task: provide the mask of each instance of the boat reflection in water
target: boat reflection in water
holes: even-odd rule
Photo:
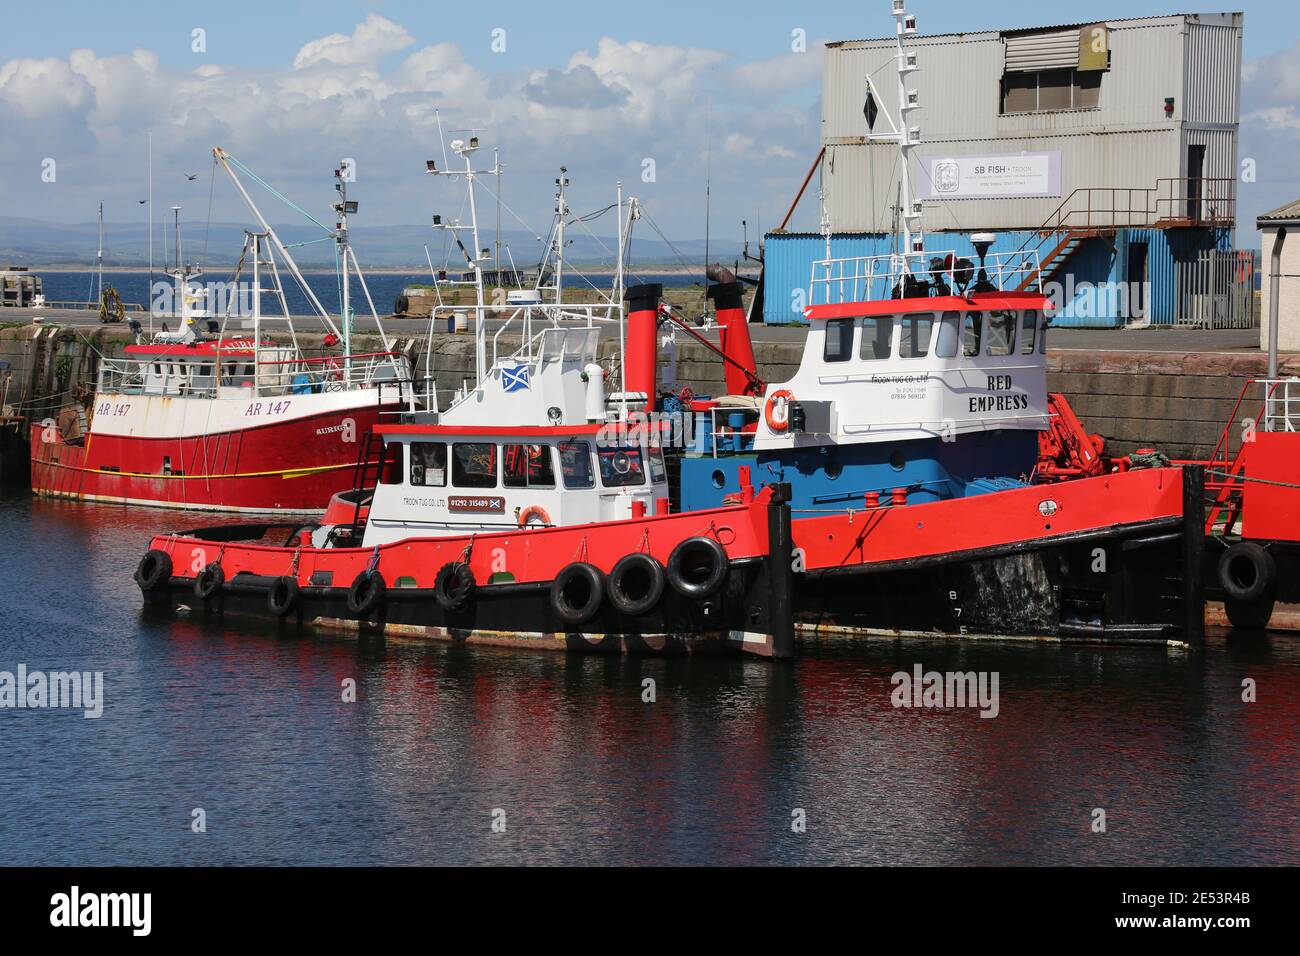
[[[288,632],[212,616],[155,614],[124,579],[153,515],[128,508],[33,499],[20,492],[0,500],[0,570],[25,587],[3,589],[6,662],[105,671],[104,718],[12,710],[0,762],[0,796],[7,810],[0,850],[17,863],[861,863],[1160,864],[1299,863],[1300,651],[1286,634],[1245,642],[1212,630],[1204,652],[1036,643],[902,639],[804,641],[798,662],[786,665],[744,658],[647,658],[474,648],[404,639]],[[919,664],[926,670],[998,673],[999,716],[983,720],[976,709],[894,709],[891,676]],[[1243,677],[1257,681],[1259,703],[1241,703]],[[208,833],[191,834],[191,812],[205,809]],[[1092,810],[1107,810],[1107,833],[1092,833]],[[490,829],[495,809],[505,810],[506,832]],[[356,703],[342,700],[347,679],[356,680]],[[792,831],[798,809],[806,815],[806,833]]]

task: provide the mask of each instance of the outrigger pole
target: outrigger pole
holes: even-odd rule
[[[341,334],[301,273],[292,257],[276,233],[264,217],[240,181],[230,164],[231,157],[222,147],[214,147],[213,152],[214,157],[223,167],[261,228],[267,235],[274,247],[278,251],[308,300],[320,315],[330,331],[341,338]]]

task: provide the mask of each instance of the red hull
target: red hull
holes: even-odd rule
[[[368,406],[335,410],[289,421],[209,435],[163,439],[90,434],[83,445],[67,445],[50,430],[34,424],[31,435],[31,485],[34,493],[45,496],[203,510],[320,512],[333,494],[350,487],[364,437],[379,421],[381,413],[397,409]],[[353,441],[344,441],[339,433],[348,419]]]
[[[966,498],[813,517],[797,512],[793,527],[795,546],[802,550],[806,569],[817,570],[909,560],[943,554],[976,553],[1016,543],[1042,541],[1181,517],[1183,512],[1183,481],[1181,468],[1158,468],[1133,471],[1003,491]]]

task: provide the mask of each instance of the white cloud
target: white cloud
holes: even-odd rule
[[[575,51],[561,68],[519,65],[514,73],[487,73],[468,62],[460,45],[446,41],[419,46],[405,27],[372,13],[352,30],[308,41],[292,58],[293,67],[248,69],[206,60],[197,68],[167,69],[150,50],[104,57],[91,50],[73,50],[66,59],[15,59],[0,65],[0,190],[7,214],[78,220],[116,185],[133,204],[144,180],[144,132],[152,130],[157,201],[206,212],[207,190],[179,175],[202,167],[213,145],[223,145],[291,197],[316,210],[329,201],[327,172],[342,155],[356,158],[364,224],[422,221],[434,200],[429,179],[418,174],[424,158],[441,156],[434,110],[440,111],[445,132],[470,127],[481,130],[485,145],[501,145],[511,204],[541,228],[550,212],[550,183],[559,164],[570,166],[577,210],[589,195],[592,208],[604,204],[620,177],[645,201],[659,224],[686,237],[702,236],[703,155],[713,151],[714,226],[728,217],[727,204],[734,201],[736,223],[759,205],[787,203],[817,146],[817,114],[808,65],[820,58],[812,53],[745,64],[718,50],[601,38],[592,49]],[[61,177],[59,189],[32,190],[6,184],[10,168],[34,169],[42,156],[65,157],[87,172],[80,178]],[[774,92],[786,82],[801,83],[807,106],[772,105],[773,96],[751,96],[757,87]],[[238,214],[238,206],[218,190],[214,216]],[[656,160],[656,181],[641,181],[644,158]],[[408,50],[398,62],[385,59]]]
[[[0,65],[0,98],[23,116],[36,117],[53,112],[78,109],[89,100],[91,93],[90,85],[76,73],[68,62],[54,58],[38,59],[15,59]]]
[[[824,43],[818,42],[809,45],[808,52],[782,54],[768,59],[744,64],[736,69],[733,79],[745,90],[758,93],[779,95],[811,86],[819,86],[822,73]]]
[[[293,61],[294,69],[303,69],[324,64],[343,66],[377,63],[382,57],[406,48],[416,41],[402,26],[371,12],[363,23],[358,24],[350,36],[336,33],[310,41],[299,50]]]

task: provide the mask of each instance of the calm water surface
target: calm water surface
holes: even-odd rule
[[[794,665],[715,659],[629,659],[463,648],[407,640],[285,635],[259,627],[146,614],[130,575],[152,531],[214,523],[211,516],[32,500],[20,491],[0,497],[0,670],[103,670],[105,715],[88,721],[77,711],[0,710],[0,859],[9,864],[372,863],[564,863],[1203,864],[1300,863],[1300,638],[1278,635],[1250,642],[1214,635],[1204,656],[1171,651],[879,639],[809,645]],[[927,669],[999,671],[1002,710],[995,720],[968,710],[894,710],[889,675],[919,662]],[[1089,832],[1094,807],[1107,808],[1108,833]],[[1239,700],[1244,677],[1257,681],[1259,703]],[[357,680],[359,701],[342,703],[340,681]],[[190,832],[191,809],[206,810],[207,833]],[[658,703],[642,703],[642,680],[656,680]],[[492,811],[505,810],[507,832],[492,833]],[[790,830],[796,808],[807,812],[807,832]]]

